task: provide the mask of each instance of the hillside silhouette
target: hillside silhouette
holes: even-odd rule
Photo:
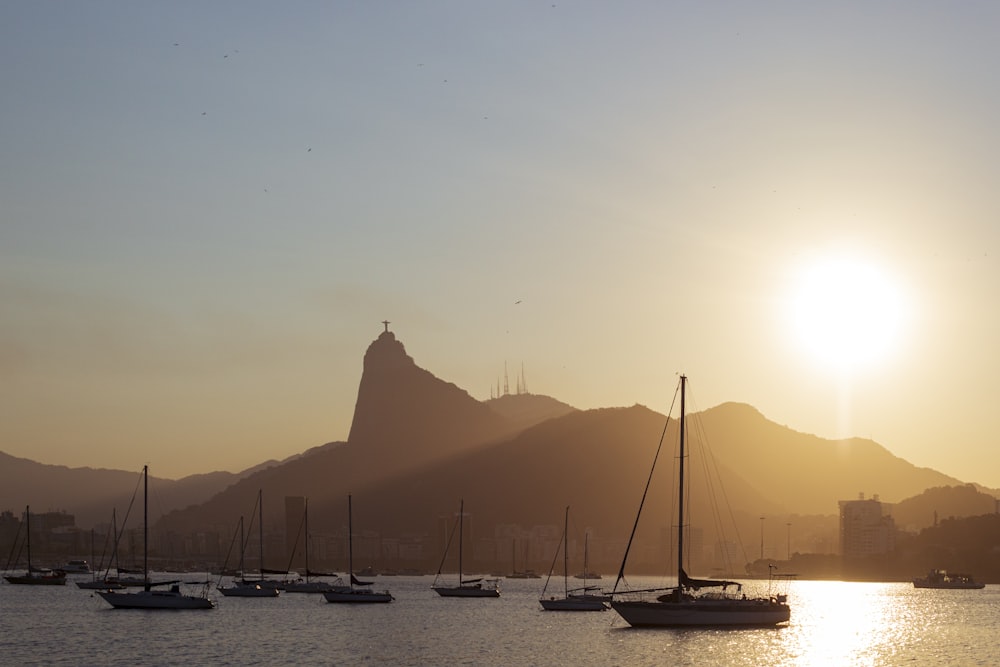
[[[643,406],[578,411],[549,397],[526,394],[479,402],[462,389],[419,367],[391,331],[385,331],[367,348],[349,441],[326,446],[245,478],[199,506],[176,512],[161,521],[162,526],[178,532],[231,525],[252,506],[258,489],[264,489],[266,524],[281,526],[285,495],[310,497],[310,524],[318,531],[341,528],[344,496],[354,494],[357,524],[386,535],[433,533],[438,518],[454,512],[461,497],[479,529],[491,534],[494,524],[517,524],[524,527],[557,522],[563,507],[572,504],[574,517],[608,541],[624,540],[631,526],[666,416]],[[836,515],[839,501],[867,492],[891,503],[920,493],[926,488],[961,483],[943,474],[911,465],[868,439],[827,440],[773,423],[749,405],[728,403],[689,416],[702,424],[697,436],[709,447],[731,507],[741,531],[754,535],[761,515]],[[665,450],[640,528],[656,539],[671,525],[673,452]],[[708,507],[708,497],[692,479],[693,507]],[[672,425],[667,436],[676,440]]]
[[[0,452],[0,509],[23,510],[24,505],[30,505],[35,512],[64,512],[74,515],[78,526],[89,527],[97,523],[110,522],[112,507],[122,510],[127,507],[137,487],[141,466],[133,470],[117,470],[98,468],[73,468],[57,465],[44,464]],[[216,472],[188,476],[175,481],[150,475],[150,483],[157,493],[151,499],[151,514],[165,513],[179,507],[201,504],[223,489],[262,466],[256,466],[240,473]],[[277,460],[260,465],[278,465]]]
[[[931,469],[914,466],[871,440],[856,438],[830,440],[796,431],[768,420],[756,408],[740,403],[725,403],[703,412],[702,418],[710,435],[717,456],[750,480],[767,480],[765,484],[757,483],[765,497],[786,512],[809,513],[837,513],[836,501],[856,498],[859,493],[878,494],[883,501],[895,503],[931,487],[961,484],[958,480]]]
[[[238,475],[214,473],[176,481],[152,481],[167,512],[157,523],[157,529],[178,536],[206,530],[230,535],[240,516],[248,514],[262,489],[266,530],[284,532],[284,497],[309,497],[311,531],[337,531],[343,528],[345,495],[354,494],[355,524],[387,536],[435,534],[440,517],[452,515],[463,497],[478,535],[492,535],[494,525],[558,525],[565,505],[573,506],[572,516],[618,557],[631,526],[667,417],[643,405],[579,410],[550,397],[518,393],[480,402],[461,388],[420,367],[388,328],[368,346],[348,441],[323,444],[280,462],[268,462]],[[773,423],[749,405],[728,403],[691,413],[693,458],[701,457],[719,476],[732,514],[745,537],[754,542],[761,515],[796,517],[796,531],[807,531],[805,516],[836,516],[839,502],[867,492],[893,504],[922,494],[926,489],[961,485],[960,480],[908,463],[868,439],[827,440]],[[106,521],[112,507],[126,504],[136,482],[136,472],[61,468],[0,455],[0,503],[11,508],[65,509],[85,520]],[[670,424],[638,536],[661,546],[672,525],[675,423]],[[690,472],[694,524],[709,524],[707,482],[694,463]],[[941,510],[957,516],[984,506],[980,499]],[[785,518],[768,526],[783,533]],[[913,512],[928,516],[922,505]],[[697,397],[697,379],[691,385]]]

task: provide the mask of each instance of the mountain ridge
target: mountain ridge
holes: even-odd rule
[[[418,366],[394,333],[386,329],[367,347],[349,440],[322,444],[280,461],[270,461],[238,473],[209,473],[186,477],[174,484],[153,478],[154,486],[170,486],[159,528],[182,533],[202,528],[227,531],[252,507],[258,490],[263,490],[267,525],[282,526],[284,496],[310,497],[310,520],[319,531],[340,525],[344,495],[351,493],[368,501],[358,503],[358,519],[374,530],[427,532],[441,514],[452,512],[459,498],[466,495],[481,517],[479,523],[531,523],[569,503],[580,506],[573,513],[609,536],[630,525],[666,416],[644,406],[579,410],[548,396],[515,393],[480,402],[463,389]],[[872,441],[856,438],[829,440],[779,425],[745,403],[728,402],[691,415],[704,423],[707,438],[726,480],[726,490],[749,526],[762,514],[836,515],[837,502],[867,491],[893,503],[931,488],[963,483],[931,469],[915,467]],[[135,481],[134,472],[52,466],[21,477],[35,481],[29,485],[13,483],[12,466],[0,458],[0,507],[57,507],[77,514],[79,523],[104,521]],[[73,472],[104,481],[75,481],[83,499],[74,500],[52,489],[73,486],[67,476]],[[664,510],[656,509],[653,522],[670,524]],[[663,508],[668,494],[657,492]]]

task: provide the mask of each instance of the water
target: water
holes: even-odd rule
[[[0,662],[5,665],[391,665],[629,665],[815,666],[942,665],[992,665],[1000,653],[1000,585],[976,591],[921,590],[900,583],[791,582],[788,591],[793,617],[787,626],[775,629],[707,630],[631,629],[612,611],[597,613],[542,612],[537,602],[544,580],[503,580],[501,599],[444,599],[430,589],[432,577],[383,577],[377,587],[389,587],[397,601],[387,605],[355,606],[327,604],[322,596],[284,593],[277,599],[216,598],[218,607],[211,611],[149,611],[113,610],[100,598],[69,583],[65,588],[0,585]]]

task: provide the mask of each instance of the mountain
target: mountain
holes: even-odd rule
[[[284,497],[309,497],[311,531],[338,531],[344,521],[344,496],[354,494],[356,523],[387,536],[437,534],[440,517],[452,515],[463,497],[480,535],[492,535],[495,525],[558,525],[564,506],[573,505],[573,515],[618,554],[631,526],[667,418],[644,406],[578,410],[546,395],[516,394],[479,402],[464,390],[418,366],[393,333],[386,330],[367,347],[349,440],[321,445],[280,462],[269,462],[240,474],[216,473],[176,481],[152,480],[158,500],[168,512],[156,525],[183,544],[184,537],[200,530],[229,535],[239,517],[251,511],[259,489],[263,491],[266,530],[285,530]],[[932,488],[961,484],[958,480],[904,461],[868,439],[827,440],[778,425],[743,403],[726,403],[692,415],[692,441],[710,450],[709,467],[718,471],[731,511],[744,535],[764,531],[763,516],[771,517],[770,531],[785,533],[785,522],[795,518],[797,536],[807,531],[807,517],[836,516],[839,500],[856,498],[858,493],[879,494],[884,501],[898,503]],[[78,525],[106,520],[112,506],[124,507],[136,486],[138,472],[50,467],[0,454],[0,508],[63,508],[78,515]],[[639,531],[661,542],[676,520],[672,515],[673,450],[664,445]],[[710,493],[692,465],[692,506],[704,513]],[[821,521],[808,519],[823,544],[837,543]],[[677,430],[673,423],[665,429],[668,444]],[[709,523],[705,515],[693,518],[696,523]]]
[[[33,512],[62,511],[75,516],[76,525],[86,527],[110,521],[112,508],[117,507],[121,512],[128,506],[139,483],[141,472],[84,467],[71,468],[64,466],[44,464],[0,452],[0,508],[21,511],[25,505],[30,505]],[[150,484],[156,491],[157,511],[165,512],[190,505],[198,505],[250,472],[242,473],[214,472],[189,476],[176,481],[150,476]]]
[[[499,414],[506,418],[520,429],[524,429],[555,417],[559,417],[575,411],[576,409],[551,397],[532,394],[524,393],[520,394],[508,394],[486,401],[486,405]]]
[[[492,444],[423,471],[419,475],[375,485],[366,494],[374,506],[368,519],[388,533],[399,533],[420,525],[426,528],[439,516],[453,512],[461,497],[479,525],[518,524],[527,527],[541,523],[557,523],[565,505],[573,506],[573,515],[592,528],[593,533],[624,543],[634,518],[664,424],[664,416],[640,405],[627,408],[610,408],[573,412],[538,424],[505,441]],[[653,534],[670,524],[672,459],[672,449],[662,453],[642,523]],[[776,508],[735,473],[724,468],[722,475],[728,491],[756,512]],[[707,506],[706,487],[700,484],[693,492],[694,502]]]
[[[892,508],[892,515],[897,527],[912,532],[930,527],[945,519],[969,517],[997,513],[998,509],[998,501],[995,496],[979,491],[973,484],[930,488],[919,494],[896,503]]]
[[[896,502],[922,492],[929,487],[962,484],[958,480],[928,468],[917,467],[891,453],[871,440],[857,438],[830,440],[796,431],[768,420],[752,406],[739,403],[725,403],[701,413],[716,456],[755,484],[768,499],[787,513],[837,513],[836,501],[857,498],[859,493],[878,495],[884,502]]]
[[[319,530],[330,516],[341,517],[344,496],[378,482],[414,475],[459,455],[516,433],[529,417],[513,415],[510,419],[456,386],[418,367],[392,332],[386,330],[367,349],[348,441],[316,448],[281,465],[257,473],[218,494],[207,503],[165,516],[160,524],[166,529],[184,531],[196,526],[233,526],[240,515],[252,508],[258,489],[263,491],[267,523],[284,521],[284,496],[305,496],[310,498],[310,524]],[[522,410],[526,414],[538,413],[540,409]],[[554,409],[550,400],[542,411]]]

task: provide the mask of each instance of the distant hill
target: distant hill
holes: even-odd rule
[[[519,428],[524,429],[555,417],[559,417],[575,411],[576,409],[551,397],[524,393],[526,394],[509,394],[488,400],[485,404]]]
[[[725,403],[703,412],[702,418],[716,456],[737,471],[784,511],[792,513],[837,513],[837,501],[856,499],[861,492],[871,496],[877,494],[885,502],[896,502],[920,493],[929,487],[962,484],[958,480],[928,468],[917,467],[898,457],[871,440],[857,438],[830,440],[796,431],[768,420],[752,406],[739,403]]]
[[[903,500],[893,505],[892,515],[898,528],[914,532],[931,526],[946,519],[970,517],[997,513],[997,497],[980,491],[972,484],[930,488],[917,495]]]
[[[520,393],[480,402],[462,389],[418,366],[392,332],[385,331],[367,348],[349,440],[324,444],[279,462],[268,462],[237,475],[216,472],[175,481],[153,479],[154,499],[167,511],[156,526],[180,536],[204,529],[227,534],[253,506],[259,489],[263,491],[266,527],[283,530],[285,496],[308,496],[311,531],[337,530],[344,522],[344,496],[353,493],[356,524],[387,535],[434,533],[439,517],[452,515],[463,497],[474,519],[469,529],[490,532],[496,524],[558,525],[564,506],[573,506],[572,516],[618,554],[634,518],[666,418],[642,405],[581,411],[550,397]],[[902,460],[868,439],[827,440],[777,425],[746,404],[726,403],[692,415],[692,444],[707,445],[713,455],[708,466],[718,470],[731,510],[745,536],[764,530],[760,517],[796,517],[797,534],[830,532],[824,517],[836,516],[838,500],[854,499],[860,491],[898,504],[895,515],[927,515],[921,503],[905,501],[933,488],[960,485],[960,481]],[[0,508],[64,509],[78,516],[78,525],[107,520],[111,506],[123,507],[135,487],[139,471],[68,469],[0,455]],[[675,522],[672,496],[674,457],[671,444],[662,452],[639,531],[662,543]],[[690,470],[693,507],[707,508],[708,491],[696,465]],[[768,523],[772,532],[785,533],[785,518]],[[828,544],[837,537],[817,534],[816,539]],[[665,434],[676,441],[674,422]],[[704,514],[693,521],[710,523]]]
[[[284,496],[309,496],[311,522],[320,530],[326,517],[336,516],[340,521],[345,496],[381,481],[408,476],[518,431],[526,417],[510,419],[470,396],[467,392],[417,366],[393,333],[385,330],[367,349],[348,442],[317,448],[273,468],[265,469],[226,489],[202,506],[173,513],[162,520],[162,527],[180,531],[194,526],[229,527],[252,507],[259,488],[264,492],[265,522],[278,523],[284,521]],[[525,409],[526,413],[537,413],[540,409]]]
[[[73,468],[39,463],[0,452],[0,509],[23,510],[24,506],[30,505],[33,512],[62,511],[74,515],[77,526],[86,527],[110,521],[113,507],[123,511],[131,500],[140,480],[140,470],[128,471],[85,467]],[[197,505],[207,500],[221,489],[239,480],[248,473],[212,472],[171,480],[150,476],[151,498],[151,512],[153,516],[191,505]]]

